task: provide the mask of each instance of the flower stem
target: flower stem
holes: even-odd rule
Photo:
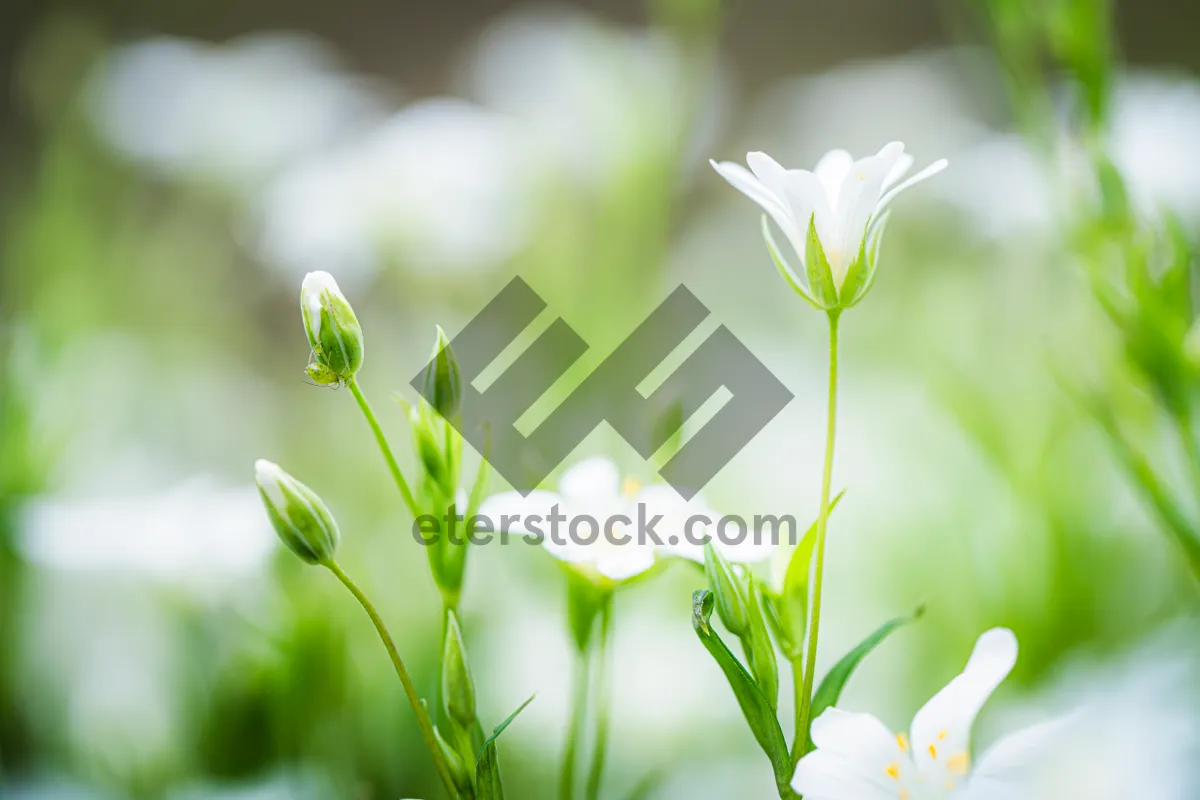
[[[354,376],[345,379],[346,384],[357,402],[373,433],[390,472],[406,505],[415,518],[419,516],[421,512],[406,481],[378,420],[360,388]]]
[[[574,688],[569,726],[560,769],[559,796],[560,800],[574,800],[575,772],[580,738],[585,720],[590,682],[590,648],[577,650],[574,674]]]
[[[391,636],[372,603],[336,562],[330,561],[324,565],[330,570],[358,601],[369,617],[387,651],[402,685],[407,698],[414,712],[425,743],[431,754],[438,774],[451,798],[458,798],[458,793],[445,761],[437,744],[432,723],[426,709],[417,693],[407,670]]]
[[[598,655],[598,662],[596,714],[597,718],[593,757],[586,784],[585,800],[597,800],[603,775],[603,771],[607,748],[610,711],[611,688],[610,683],[611,637],[613,602],[610,595],[601,610],[600,645]]]
[[[829,362],[827,428],[819,513],[817,524],[815,561],[812,588],[811,613],[808,644],[801,691],[796,700],[796,727],[793,745],[793,762],[797,763],[807,751],[813,686],[817,655],[822,599],[824,564],[833,462],[836,421],[838,343],[838,331],[839,311],[829,312]]]

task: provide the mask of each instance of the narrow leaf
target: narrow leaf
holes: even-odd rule
[[[925,611],[922,605],[911,615],[890,620],[878,628],[832,667],[822,680],[814,695],[811,708],[810,721],[815,720],[826,710],[836,704],[846,683],[864,658],[896,630],[920,618]]]
[[[808,594],[812,559],[816,542],[818,522],[814,521],[792,553],[784,578],[781,594],[774,609],[779,625],[786,633],[787,643],[781,637],[781,645],[789,659],[794,661],[800,654],[807,626]],[[844,489],[831,500],[829,511],[830,515],[846,493]]]
[[[693,627],[702,643],[724,673],[746,720],[756,740],[771,761],[777,783],[781,787],[787,787],[791,777],[791,763],[785,739],[773,709],[751,676],[728,648],[709,624],[715,600],[711,592],[707,590],[699,590],[693,593]]]
[[[503,800],[504,796],[502,781],[500,774],[496,741],[503,732],[534,699],[536,695],[532,695],[494,729],[492,735],[486,739],[478,755],[476,767],[476,797],[480,800]]]

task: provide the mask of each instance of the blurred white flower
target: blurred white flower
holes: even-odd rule
[[[52,497],[32,500],[24,509],[19,523],[21,549],[30,559],[45,566],[66,571],[130,573],[159,580],[182,583],[243,576],[263,570],[276,545],[274,534],[261,510],[259,494],[253,485],[233,488],[219,487],[210,477],[196,477],[169,490],[137,496],[104,496],[80,500]]]
[[[1200,161],[1195,156],[1195,145],[1200,139],[1200,81],[1139,74],[1124,77],[1118,84],[1113,104],[1109,143],[1114,162],[1125,177],[1132,199],[1143,210],[1153,212],[1165,207],[1191,220],[1200,219]]]
[[[1071,710],[1072,722],[1068,734],[1058,739],[1024,788],[1019,800],[1059,800],[1083,796],[1091,800],[1192,800],[1200,795],[1200,685],[1200,653],[1196,625],[1185,623],[1169,627],[1127,654],[1098,661],[1093,657],[1075,657],[1046,688],[1009,711],[1000,722],[1017,724],[1034,716]]]
[[[945,169],[947,162],[943,158],[903,181],[914,159],[904,152],[903,142],[890,142],[875,155],[856,160],[845,150],[832,150],[822,157],[814,170],[786,169],[764,152],[751,152],[746,155],[750,170],[732,162],[710,162],[716,171],[732,185],[760,206],[784,232],[802,266],[806,266],[806,253],[809,228],[813,227],[829,265],[835,287],[840,290],[850,268],[864,249],[872,263],[887,218],[886,207],[904,190]],[[793,272],[793,277],[813,296],[814,288]]]
[[[1013,134],[992,135],[955,155],[955,168],[936,184],[933,193],[957,207],[971,218],[966,233],[976,233],[993,240],[1003,242],[1009,237],[1052,228],[1060,212],[1056,205],[1054,175],[1047,171],[1049,166],[1020,136]],[[980,191],[980,186],[988,186],[988,191]]]
[[[263,257],[297,277],[315,269],[333,269],[348,283],[371,273],[392,258],[418,271],[436,272],[498,266],[524,243],[529,225],[525,146],[504,118],[461,100],[439,98],[415,102],[352,142],[304,160],[284,172],[268,188],[260,208]]]
[[[503,525],[508,530],[542,536],[545,549],[560,560],[619,582],[639,575],[651,568],[659,555],[675,555],[703,562],[702,536],[712,536],[715,545],[732,561],[747,562],[765,559],[775,549],[769,543],[758,546],[750,535],[740,543],[719,541],[712,531],[712,526],[694,517],[701,516],[714,523],[720,516],[696,498],[686,502],[670,485],[644,485],[632,478],[621,479],[617,466],[609,459],[597,456],[582,460],[564,471],[556,492],[536,490],[525,496],[513,491],[496,494],[484,502],[479,511],[499,529],[505,517],[518,523]],[[655,519],[652,534],[661,544],[638,532],[639,519],[649,522]],[[555,508],[565,519],[553,529],[547,521]],[[690,532],[686,526],[694,519]]]
[[[238,186],[251,185],[293,159],[325,146],[377,116],[377,102],[364,82],[342,72],[316,39],[293,34],[267,34],[244,37],[221,45],[170,37],[149,39],[119,48],[101,65],[91,87],[93,116],[101,133],[126,155],[174,175],[196,178],[212,178]]]
[[[693,71],[698,65],[688,61],[675,40],[665,32],[626,32],[577,12],[520,10],[503,18],[484,33],[467,77],[472,94],[487,106],[511,115],[524,125],[543,166],[548,164],[581,184],[594,185],[611,179],[625,166],[649,153],[658,158],[664,147],[677,154],[694,119],[698,91]]]
[[[972,768],[970,753],[970,733],[980,709],[1016,664],[1018,646],[1014,634],[1006,629],[993,629],[981,635],[963,672],[938,693],[914,717],[910,737],[903,734],[893,735],[881,721],[869,714],[830,709],[813,723],[812,736],[816,749],[799,761],[792,786],[808,800],[949,800],[953,798],[1002,798],[1009,800],[1024,796],[1008,782],[1020,773],[1030,754],[1051,739],[1058,723],[1054,722],[1029,727],[1001,740]]]
[[[640,484],[630,478],[623,483],[616,465],[609,459],[597,456],[582,460],[566,470],[559,481],[559,493],[536,490],[524,496],[514,491],[494,495],[482,504],[479,512],[499,526],[504,517],[519,517],[517,524],[505,526],[510,530],[543,536],[543,548],[554,557],[586,572],[595,572],[607,579],[619,582],[638,576],[653,567],[656,561],[655,544],[640,541],[632,528],[637,522],[642,492]],[[551,515],[563,515],[561,524],[550,525]],[[648,507],[642,505],[641,513],[649,513]],[[608,524],[609,534],[603,529]]]

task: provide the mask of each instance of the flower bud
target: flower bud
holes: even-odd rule
[[[256,481],[270,521],[284,544],[308,564],[328,563],[332,561],[340,536],[337,525],[328,509],[316,493],[284,471],[275,463],[261,459],[255,462]]]
[[[474,724],[476,717],[475,692],[473,680],[466,654],[465,645],[455,612],[448,609],[446,613],[445,635],[442,658],[442,696],[447,714],[466,730]]]
[[[445,332],[438,326],[436,339],[431,360],[425,371],[425,379],[422,393],[427,402],[443,417],[450,419],[459,413],[461,407],[462,389],[460,370]]]
[[[354,375],[362,365],[364,352],[362,331],[354,312],[332,276],[325,271],[308,273],[303,282],[301,296],[301,309],[307,337],[318,364],[342,380]]]
[[[746,634],[749,628],[749,618],[739,581],[728,561],[718,553],[711,542],[704,546],[705,570],[709,584],[715,599],[717,613],[722,623],[730,633],[740,637]]]
[[[445,762],[452,779],[459,793],[467,797],[473,796],[473,784],[470,772],[462,756],[444,737],[439,728],[435,726],[433,730],[437,746]]]

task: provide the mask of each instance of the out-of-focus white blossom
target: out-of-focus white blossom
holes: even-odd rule
[[[1141,209],[1151,212],[1166,208],[1190,220],[1200,219],[1200,161],[1195,154],[1196,143],[1200,140],[1200,81],[1160,76],[1132,74],[1118,83],[1112,109],[1109,144],[1114,162],[1123,174],[1133,200]]]
[[[223,181],[238,186],[250,185],[289,162],[333,142],[378,115],[378,102],[364,81],[342,72],[316,39],[292,34],[268,34],[243,37],[223,45],[172,37],[151,38],[117,49],[94,76],[91,101],[96,124],[104,136],[126,155],[173,175]]]
[[[412,270],[427,272],[457,271],[496,266],[512,255],[525,241],[529,225],[525,147],[512,125],[500,116],[459,99],[437,98],[413,103],[358,138],[300,161],[268,186],[260,210],[262,256],[297,277],[312,270],[330,269],[348,282],[371,273],[390,260]]]
[[[19,522],[21,550],[33,561],[56,569],[70,571],[130,573],[172,583],[253,575],[264,568],[276,545],[272,529],[263,515],[258,491],[251,485],[231,488],[218,486],[212,478],[197,477],[166,491],[126,496],[107,495],[85,499],[46,497],[33,500],[24,509]]]
[[[1073,658],[1046,687],[1009,710],[999,722],[1013,724],[1050,713],[1071,713],[1069,728],[1037,762],[1037,769],[1024,784],[1019,800],[1061,800],[1078,797],[1094,800],[1191,800],[1200,794],[1200,684],[1195,678],[1200,672],[1200,641],[1195,624],[1183,623],[1168,627],[1126,654],[1100,661],[1088,656]]]
[[[676,40],[664,31],[627,31],[604,24],[579,12],[521,10],[503,18],[484,33],[467,77],[472,95],[489,107],[509,114],[521,123],[544,163],[582,184],[592,185],[610,180],[624,167],[649,154],[660,160],[666,147],[674,154],[687,147],[690,124],[707,121],[697,95],[708,91],[695,84],[697,63],[687,59]]]

